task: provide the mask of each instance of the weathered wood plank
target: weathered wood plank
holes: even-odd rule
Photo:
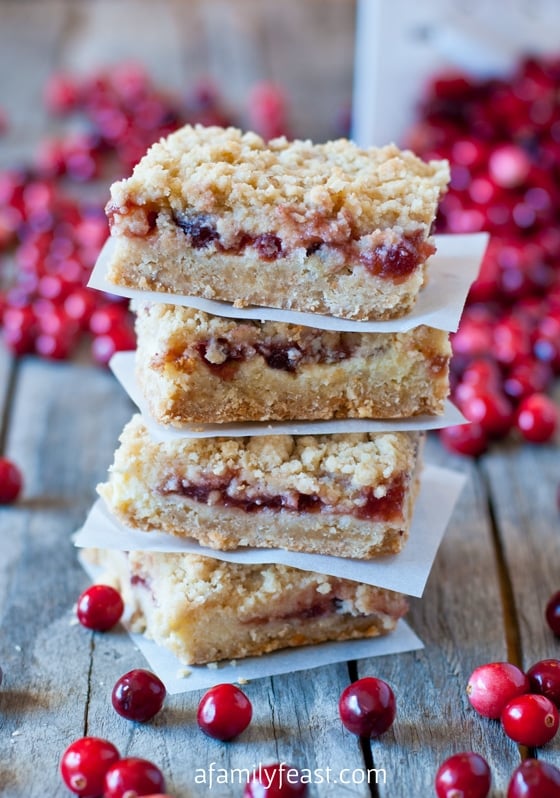
[[[226,0],[214,0],[205,4],[178,3],[176,7],[177,18],[185,43],[183,48],[189,86],[196,78],[209,77],[218,87],[242,125],[249,127],[248,103],[251,91],[256,84],[265,81],[272,81],[284,89],[287,97],[289,118],[292,135],[324,140],[340,133],[338,126],[340,114],[350,103],[353,50],[354,3],[335,0],[324,2],[292,0],[279,4],[271,1],[249,0],[234,4]]]
[[[510,775],[519,762],[517,747],[505,739],[498,725],[480,718],[468,704],[465,689],[470,674],[475,667],[487,661],[507,659],[507,652],[497,567],[488,520],[485,491],[474,466],[466,461],[445,457],[434,441],[430,441],[427,457],[431,462],[444,463],[468,470],[469,481],[461,496],[438,555],[423,599],[414,601],[410,616],[411,624],[425,644],[425,651],[358,663],[359,675],[378,675],[394,686],[398,704],[398,717],[392,730],[371,745],[374,766],[387,770],[386,785],[379,784],[379,795],[394,798],[407,798],[412,795],[432,795],[435,772],[446,757],[463,750],[475,750],[487,758],[497,787],[504,790]]]
[[[72,603],[88,582],[77,562],[70,535],[82,521],[94,495],[94,484],[104,476],[120,428],[132,409],[111,375],[97,368],[50,364],[27,358],[19,368],[6,452],[22,466],[25,479],[24,499],[15,506],[0,508],[0,538],[3,547],[0,562],[0,615],[3,624],[0,639],[0,663],[5,673],[0,698],[3,733],[2,780],[3,794],[10,798],[45,794],[66,795],[57,773],[58,757],[69,741],[83,734],[91,653],[91,637],[70,626]],[[34,766],[31,772],[25,765],[31,756]]]
[[[12,371],[14,364],[13,359],[0,340],[0,439],[1,441],[6,431],[7,415],[7,407]]]
[[[97,0],[90,3],[68,3],[66,35],[59,52],[59,64],[80,74],[90,74],[100,68],[108,68],[112,65],[127,61],[136,61],[145,65],[156,84],[178,92],[184,89],[184,79],[181,60],[180,36],[169,0],[151,0],[145,3],[134,0]]]
[[[544,612],[547,601],[553,593],[560,589],[560,521],[556,498],[560,477],[560,451],[558,446],[524,446],[512,444],[494,452],[484,459],[484,472],[487,478],[497,526],[510,577],[517,615],[523,668],[528,668],[537,661],[547,658],[560,659],[560,643],[552,634],[545,621]],[[560,766],[560,739],[556,739],[538,751],[538,756]]]
[[[46,126],[43,99],[45,79],[55,63],[56,51],[63,34],[65,3],[60,0],[49,0],[48,4],[41,0],[28,0],[24,3],[0,3],[0,106],[8,115],[9,127],[6,133],[0,140],[0,167],[12,166],[19,163],[28,164],[39,134],[44,132]]]

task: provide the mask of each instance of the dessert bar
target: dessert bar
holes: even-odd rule
[[[346,557],[365,558],[400,551],[407,537],[418,486],[422,434],[417,432],[340,434],[309,436],[278,435],[228,438],[181,438],[155,442],[138,414],[124,428],[107,483],[97,487],[112,512],[126,525],[146,531],[159,530],[181,537],[189,537],[206,546],[226,550],[241,547],[269,547]]]
[[[185,127],[153,145],[128,178],[114,184],[106,210],[115,244],[107,276],[112,283],[133,288],[189,295],[232,302],[238,307],[257,305],[330,315],[359,320],[395,318],[408,313],[425,279],[425,262],[435,250],[430,232],[439,201],[450,177],[447,161],[425,162],[394,145],[363,150],[345,138],[319,145],[280,138],[265,142],[259,136],[232,128],[206,127]]]
[[[159,422],[177,427],[193,422],[210,423],[298,419],[302,420],[348,418],[402,418],[425,413],[440,414],[449,390],[448,367],[451,352],[448,333],[423,325],[405,333],[354,333],[319,330],[294,324],[226,319],[181,306],[143,303],[137,306],[137,338],[136,375],[152,416]]]
[[[159,644],[169,649],[185,664],[198,664],[264,654],[279,649],[329,641],[373,637],[391,632],[407,609],[406,599],[399,593],[350,581],[280,565],[240,565],[191,554],[90,550],[86,553],[107,571],[101,579],[120,589],[130,614],[128,624],[132,631],[142,632]]]

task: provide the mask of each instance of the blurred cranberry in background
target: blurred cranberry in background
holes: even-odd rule
[[[61,120],[78,115],[82,118],[78,129],[39,141],[29,168],[0,170],[0,325],[3,342],[16,357],[32,353],[57,361],[72,356],[84,340],[90,343],[92,360],[105,365],[115,351],[135,348],[133,325],[126,301],[86,288],[90,273],[109,232],[103,210],[110,182],[129,173],[151,144],[186,122],[227,125],[233,122],[222,108],[218,92],[207,84],[198,86],[193,96],[184,101],[170,97],[155,87],[143,65],[127,61],[83,78],[62,72],[51,75],[44,87],[44,101],[47,112]],[[283,111],[277,101],[275,106],[271,94],[263,107],[263,122],[280,125]],[[92,184],[93,203],[82,201],[72,184]],[[0,108],[0,133],[4,132],[4,114]]]
[[[446,157],[451,163],[452,179],[450,189],[441,204],[437,233],[488,231],[492,237],[478,277],[472,287],[459,329],[451,339],[454,352],[452,397],[467,416],[475,421],[489,437],[502,437],[515,428],[518,435],[537,444],[551,440],[557,427],[552,424],[551,400],[536,399],[532,405],[530,398],[550,389],[560,370],[560,326],[558,313],[560,288],[560,60],[551,58],[526,58],[515,69],[509,78],[476,79],[462,73],[436,77],[427,90],[418,122],[410,132],[406,144],[425,158]],[[471,452],[462,439],[470,434],[442,432],[442,440],[453,452],[478,453],[482,443]],[[493,379],[473,378],[468,369],[482,357],[494,365]],[[528,412],[520,406],[529,401]]]

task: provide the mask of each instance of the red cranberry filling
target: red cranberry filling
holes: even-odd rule
[[[291,340],[275,339],[260,341],[253,337],[241,342],[222,337],[212,340],[199,341],[193,347],[196,354],[210,371],[223,379],[232,379],[236,374],[238,365],[258,355],[265,360],[269,368],[295,373],[300,365],[337,363],[352,356],[358,340],[350,334],[342,334],[336,340],[324,345],[316,339],[299,343]],[[170,360],[189,357],[189,350],[170,353]],[[219,351],[219,362],[215,362],[210,352]]]
[[[282,253],[282,242],[277,236],[270,234],[263,234],[253,239],[252,244],[257,250],[260,257],[266,260],[276,260]]]
[[[261,624],[268,623],[272,620],[284,621],[299,620],[303,621],[335,614],[343,614],[344,599],[336,597],[328,597],[319,599],[308,606],[293,609],[287,612],[277,613],[272,613],[266,616],[260,617],[253,617],[247,620],[246,623],[255,624]],[[362,617],[365,614],[361,613]]]
[[[196,213],[190,213],[186,212],[182,213],[175,212],[173,215],[174,222],[185,234],[189,238],[191,246],[196,249],[203,249],[208,247],[214,242],[219,243],[219,236],[212,220],[208,215]]]
[[[177,495],[202,503],[237,508],[249,513],[256,513],[264,511],[279,512],[351,514],[360,520],[381,521],[399,521],[402,517],[405,489],[405,482],[403,477],[396,478],[389,483],[384,496],[376,497],[372,488],[364,489],[351,508],[346,503],[341,507],[324,502],[321,497],[314,494],[302,494],[296,491],[277,495],[256,495],[252,491],[250,497],[240,493],[233,495],[230,491],[235,478],[227,476],[221,481],[215,477],[205,482],[191,483],[173,475],[157,488],[160,494],[166,496]]]
[[[424,240],[420,232],[409,236],[404,236],[396,243],[384,243],[361,253],[361,260],[367,270],[375,276],[397,278],[404,278],[408,276],[422,263],[435,252],[435,247]]]
[[[274,261],[289,254],[293,248],[304,247],[308,256],[314,255],[323,245],[344,255],[346,260],[361,262],[368,272],[375,276],[397,280],[405,279],[422,263],[435,252],[435,247],[425,240],[421,230],[394,240],[390,230],[386,232],[388,240],[359,249],[359,237],[354,237],[350,230],[336,240],[328,236],[325,240],[317,238],[317,226],[298,227],[288,238],[288,243],[274,233],[266,233],[255,235],[240,233],[235,242],[226,246],[222,241],[213,216],[193,211],[173,211],[171,217],[174,223],[184,232],[190,246],[196,249],[205,249],[213,245],[218,252],[241,256],[249,246],[254,248],[263,261]],[[127,235],[147,235],[156,229],[156,215],[153,211],[131,205],[126,208],[117,208],[111,204],[107,205],[106,211],[111,229],[115,224],[118,216],[126,216],[133,212],[146,215],[144,226],[138,223],[136,230]]]

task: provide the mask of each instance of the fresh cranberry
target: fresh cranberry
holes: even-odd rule
[[[111,586],[99,584],[90,587],[83,592],[78,599],[77,606],[77,618],[83,626],[96,631],[106,631],[112,628],[120,619],[124,610],[124,604],[120,593]]]
[[[487,392],[467,398],[460,408],[470,421],[479,423],[485,433],[490,437],[498,438],[504,436],[511,429],[513,418],[513,410],[507,399],[502,394]]]
[[[528,670],[527,674],[529,678],[532,692],[544,695],[552,701],[558,709],[560,706],[560,660],[556,659],[546,659],[536,663]]]
[[[46,85],[44,98],[47,108],[51,113],[58,114],[64,114],[72,110],[77,106],[79,98],[79,89],[75,81],[70,76],[60,73],[51,76]]]
[[[507,798],[558,798],[560,794],[560,770],[554,766],[542,760],[527,759],[515,770],[508,786]]]
[[[528,677],[516,666],[507,662],[492,662],[479,666],[474,670],[469,678],[466,690],[469,701],[473,707],[480,715],[495,719],[500,717],[506,705],[511,699],[527,692],[530,688]]]
[[[0,456],[0,504],[9,504],[15,501],[20,495],[23,485],[23,478],[20,469],[10,460]]]
[[[106,365],[111,359],[114,354],[119,351],[129,351],[135,349],[136,341],[134,331],[127,326],[123,326],[112,330],[108,333],[103,335],[99,335],[94,338],[92,345],[92,353],[95,361],[102,365]]]
[[[530,395],[536,393],[544,391],[549,386],[552,381],[553,376],[552,371],[548,363],[538,361],[530,358],[521,361],[510,370],[505,379],[503,386],[504,392],[509,398],[515,402],[519,402]]]
[[[486,798],[489,792],[491,783],[491,776],[489,766],[483,757],[473,752],[464,752],[452,756],[443,762],[437,772],[435,780],[435,787],[438,798]]]
[[[503,145],[495,149],[490,156],[489,161],[489,171],[492,178],[498,185],[504,188],[509,189],[522,184],[529,173],[530,167],[530,162],[528,156],[522,149],[515,145]]]
[[[242,733],[249,724],[252,717],[252,706],[250,701],[243,691],[231,684],[225,683],[211,688],[202,698],[198,706],[197,715],[198,726],[209,736],[224,741],[230,740]]]
[[[253,87],[249,96],[249,116],[252,129],[261,135],[266,140],[272,139],[287,134],[288,130],[286,107],[286,99],[283,92],[278,86],[268,83],[262,83]]]
[[[375,738],[385,732],[393,723],[396,713],[396,701],[392,688],[383,680],[373,677],[365,677],[347,686],[341,695],[339,701],[339,712],[343,725],[354,734],[365,737]]]
[[[129,720],[143,722],[150,720],[161,710],[166,696],[166,689],[162,681],[150,671],[142,669],[134,669],[121,676],[115,684],[112,693],[112,704],[117,713]]]
[[[549,627],[557,637],[560,637],[560,591],[556,591],[550,598],[547,603],[545,611],[545,617]],[[560,493],[560,487],[559,489],[559,495]]]
[[[528,441],[536,443],[542,443],[550,441],[555,435],[558,424],[559,413],[558,408],[552,399],[543,394],[535,393],[525,398],[518,407],[516,418],[516,425],[522,436]]]
[[[90,331],[95,335],[104,335],[120,327],[126,322],[127,316],[127,310],[122,305],[116,304],[112,304],[99,308],[93,312],[90,319]]]
[[[69,294],[64,301],[64,310],[67,316],[77,322],[81,329],[86,330],[89,328],[91,317],[97,306],[97,298],[92,290],[84,287],[78,287]]]
[[[553,703],[543,695],[525,694],[512,699],[505,707],[501,716],[502,724],[506,735],[518,743],[530,747],[539,747],[544,745],[554,737],[557,731],[559,723],[558,711]]]
[[[102,794],[105,776],[110,767],[119,760],[120,755],[116,747],[109,741],[94,737],[84,737],[73,742],[63,753],[60,763],[60,770],[63,781],[70,790],[83,798],[93,798]]]
[[[486,451],[488,444],[488,438],[481,425],[476,423],[457,425],[448,427],[441,430],[439,434],[442,442],[446,449],[452,453],[473,456],[477,456],[482,454]]]
[[[301,781],[301,775],[297,769],[282,762],[261,766],[252,773],[243,791],[243,798],[306,798],[308,791],[307,783]]]
[[[65,336],[48,334],[49,333],[40,333],[35,340],[35,349],[36,353],[47,359],[56,360],[63,360],[67,359],[71,351],[73,342]]]
[[[104,783],[103,798],[135,798],[165,791],[165,780],[160,770],[150,761],[139,758],[131,757],[122,759],[112,765],[106,773]]]

